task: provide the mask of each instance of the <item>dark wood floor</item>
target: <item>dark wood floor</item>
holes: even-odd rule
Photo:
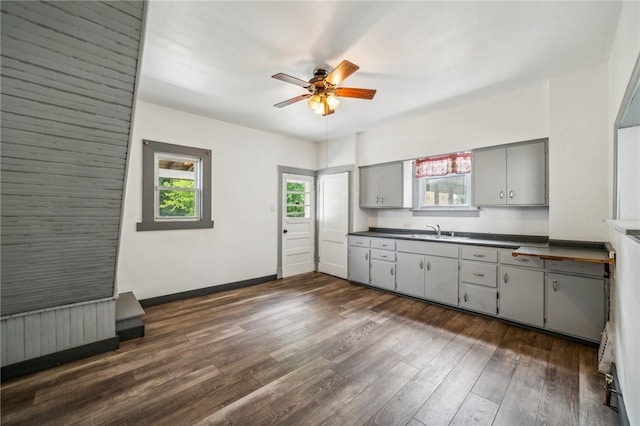
[[[213,424],[259,425],[274,424],[301,425],[319,424],[342,425],[370,424],[395,425],[531,425],[536,424],[581,425],[616,424],[615,413],[603,406],[602,381],[597,372],[595,348],[487,319],[359,286],[321,274],[309,274],[276,282],[148,308],[146,318],[146,337],[122,343],[119,350],[2,384],[2,424],[163,424],[170,425]]]

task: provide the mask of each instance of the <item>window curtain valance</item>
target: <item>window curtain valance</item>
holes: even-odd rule
[[[471,172],[471,152],[462,152],[460,153],[443,155],[418,159],[416,161],[416,178],[439,176],[445,176],[451,174],[467,174]]]

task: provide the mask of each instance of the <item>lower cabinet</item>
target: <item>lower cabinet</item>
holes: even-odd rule
[[[395,276],[396,264],[393,262],[383,260],[373,259],[371,260],[370,279],[370,285],[389,290],[395,290]]]
[[[458,306],[458,259],[430,256],[426,256],[425,260],[426,262],[425,266],[426,270],[425,275],[425,298],[446,304]]]
[[[397,255],[397,268],[396,283],[398,292],[421,298],[425,298],[425,269],[426,263],[424,255],[398,252]]]
[[[501,266],[499,278],[499,316],[506,319],[535,326],[540,328],[544,327],[544,300],[545,272],[541,270],[526,269],[508,266]]]
[[[462,282],[461,281],[459,289],[459,306],[463,308],[491,315],[496,315],[497,311],[497,300],[496,289],[490,287]]]
[[[547,287],[547,329],[594,341],[599,341],[605,324],[605,290],[604,279],[598,278],[575,276],[552,272],[548,274]]]
[[[512,257],[512,250],[501,250],[497,248],[462,246],[447,244],[355,236],[350,236],[348,257],[349,267],[349,280],[416,297],[454,306],[524,324],[595,342],[599,341],[607,315],[605,269],[603,265],[586,262],[562,261],[546,261],[531,257]]]
[[[369,247],[350,246],[348,250],[348,279],[351,281],[366,284],[370,283]]]

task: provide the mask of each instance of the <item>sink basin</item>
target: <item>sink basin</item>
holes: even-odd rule
[[[468,237],[464,237],[445,235],[440,235],[440,236],[429,234],[413,234],[409,236],[412,238],[420,239],[433,240],[462,240],[470,238]]]

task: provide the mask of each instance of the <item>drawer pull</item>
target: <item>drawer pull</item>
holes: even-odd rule
[[[356,241],[356,244],[361,245],[362,245],[362,242],[360,241]]]
[[[382,258],[387,258],[387,255],[383,255],[385,254],[379,256]]]
[[[483,258],[487,256],[483,254],[473,254],[473,257],[479,258]]]
[[[465,293],[463,298],[466,303],[468,300],[468,296],[466,292]]]
[[[530,260],[531,259],[520,257],[516,257],[516,260],[520,262],[529,262]]]
[[[484,277],[485,275],[486,274],[475,272],[474,271],[473,275],[479,277]]]
[[[381,244],[382,247],[387,247],[387,244]]]

